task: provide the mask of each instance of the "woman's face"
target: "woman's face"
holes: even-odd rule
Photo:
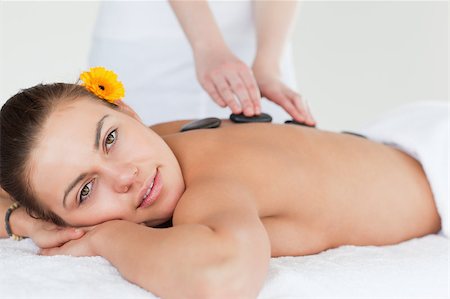
[[[154,226],[170,219],[178,201],[185,189],[183,178],[178,162],[171,150],[161,138],[133,115],[131,109],[123,104],[120,111],[114,110],[102,104],[87,98],[81,98],[76,101],[59,105],[50,115],[43,127],[38,143],[29,160],[29,177],[31,186],[40,203],[58,215],[71,226],[90,226],[109,220],[120,219]]]

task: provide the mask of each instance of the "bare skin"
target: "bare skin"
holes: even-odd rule
[[[180,164],[187,188],[211,176],[223,179],[234,185],[243,186],[251,192],[254,205],[270,239],[271,257],[291,255],[295,256],[312,254],[343,245],[381,245],[392,244],[439,231],[440,221],[429,185],[420,163],[402,151],[355,136],[322,131],[300,126],[264,124],[235,124],[225,121],[219,129],[207,129],[178,133],[179,129],[187,120],[155,125],[152,130],[160,134],[175,154]],[[180,200],[173,217],[174,225],[185,222],[185,217],[192,217],[192,206]],[[223,189],[209,192],[227,192]]]
[[[440,228],[440,221],[428,182],[419,163],[403,152],[359,137],[292,125],[260,124],[237,125],[225,121],[220,128],[178,132],[185,121],[172,122],[153,126],[150,131],[126,104],[118,102],[120,110],[114,110],[87,98],[61,105],[49,116],[41,133],[41,138],[30,158],[29,169],[30,184],[41,203],[64,219],[69,225],[86,229],[85,234],[69,241],[42,249],[42,255],[102,256],[118,269],[124,278],[164,298],[255,298],[265,281],[270,257],[309,255],[342,245],[380,245],[391,244],[437,232]],[[143,194],[155,176],[159,173],[162,183],[155,181],[159,194],[148,206],[142,206]],[[80,173],[88,173],[69,192],[65,190]],[[173,217],[173,227],[162,229],[152,228]],[[62,199],[66,192],[67,196],[66,207]]]

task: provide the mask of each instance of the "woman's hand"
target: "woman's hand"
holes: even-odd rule
[[[253,65],[253,71],[262,96],[282,107],[287,113],[293,117],[293,119],[299,122],[305,123],[310,126],[315,126],[316,123],[311,114],[310,109],[306,101],[297,93],[281,82],[280,76],[275,68],[260,67]]]
[[[61,227],[50,222],[39,219],[36,219],[27,214],[23,207],[20,207],[11,213],[10,222],[13,232],[19,235],[30,237],[37,246],[41,248],[47,248],[59,246],[71,240],[80,238],[84,234],[84,230],[70,227]]]
[[[42,248],[39,252],[40,255],[50,256],[57,255],[83,256],[94,256],[98,255],[94,249],[93,240],[94,236],[99,230],[98,226],[94,226],[79,229],[85,231],[79,238],[75,239],[71,239],[59,246],[48,247],[46,248]]]
[[[244,113],[244,115],[250,117],[261,113],[260,101],[261,97],[256,81],[250,68],[227,49],[216,47],[217,48],[203,49],[194,51],[197,78],[202,87],[219,106],[224,107],[229,107],[233,113],[237,114]]]
[[[29,235],[30,237],[37,246],[41,248],[50,248],[60,246],[64,244],[69,241],[78,239],[82,237],[85,233],[82,229],[78,228],[68,227],[61,227],[49,222],[38,219],[37,218],[32,230]]]

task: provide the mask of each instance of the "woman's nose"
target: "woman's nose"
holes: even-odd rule
[[[105,169],[108,174],[109,179],[115,191],[120,193],[124,193],[128,191],[134,183],[137,176],[138,170],[137,166],[129,165],[111,165]]]

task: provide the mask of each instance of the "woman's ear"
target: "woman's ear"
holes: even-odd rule
[[[114,103],[119,107],[119,109],[120,111],[128,115],[142,123],[144,123],[143,122],[139,116],[130,106],[123,102],[123,100],[119,100]]]

